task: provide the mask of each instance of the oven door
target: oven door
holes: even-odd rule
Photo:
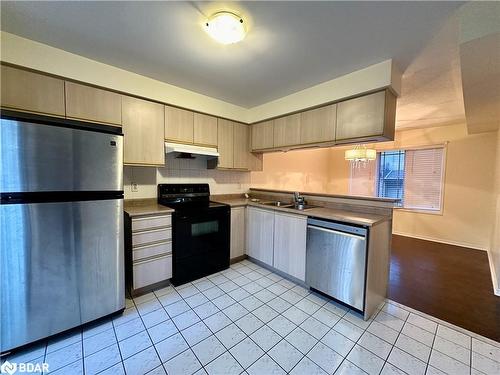
[[[230,249],[230,211],[228,207],[219,208],[200,208],[196,210],[182,211],[176,211],[173,216],[173,276],[172,281],[175,286],[221,271],[229,267]]]

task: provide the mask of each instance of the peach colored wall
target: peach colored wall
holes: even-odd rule
[[[497,136],[492,137],[492,133],[473,135],[467,135],[465,124],[422,129],[416,129],[397,132],[395,141],[375,144],[376,149],[389,149],[393,148],[448,143],[447,148],[443,213],[439,215],[396,210],[394,214],[393,232],[397,233],[483,249],[490,249],[495,213],[494,203],[495,183],[495,163],[497,143]],[[252,173],[250,186],[265,186],[271,188],[346,194],[349,188],[349,164],[343,158],[343,153],[346,147],[323,149],[325,150],[294,151],[284,154],[269,154],[264,156],[264,172]],[[310,176],[308,185],[307,179],[303,176]],[[328,152],[328,156],[324,156],[324,151]]]
[[[497,131],[497,148],[496,153],[495,190],[494,205],[496,210],[494,219],[495,225],[495,229],[493,232],[491,242],[491,253],[493,266],[495,270],[494,275],[495,273],[496,280],[494,280],[497,290],[497,294],[500,295],[500,131]]]
[[[299,150],[295,151],[270,153],[265,154],[263,159],[264,171],[251,173],[251,187],[270,188],[303,191],[315,191],[322,192],[327,191],[330,177],[329,169],[331,168],[329,161],[330,157],[329,149],[312,149],[308,150]]]

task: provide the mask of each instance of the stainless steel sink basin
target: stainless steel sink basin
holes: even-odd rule
[[[317,206],[311,205],[304,204],[306,205],[291,205],[291,207],[290,208],[298,210],[306,210],[314,208],[318,207]]]
[[[272,206],[277,207],[288,208],[292,208],[295,206],[292,204],[279,201],[271,201],[269,202],[261,202],[262,205]]]

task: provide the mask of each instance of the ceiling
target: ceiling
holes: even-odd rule
[[[453,75],[445,79],[448,89],[454,89],[453,63],[444,58],[438,70],[425,71],[422,78],[421,64],[433,62],[425,52],[440,33],[450,16],[462,3],[456,2],[236,2],[229,3],[191,2],[15,2],[1,1],[1,26],[2,30],[146,76],[248,108],[256,106],[317,84],[391,58],[410,80],[406,84],[406,93],[429,101],[428,91],[436,96],[436,88],[441,89],[439,82],[430,82],[435,78],[441,79],[444,68]],[[248,35],[242,43],[226,46],[217,44],[204,33],[201,26],[206,16],[220,9],[232,10],[242,14],[248,26]],[[403,116],[397,115],[406,127],[413,127],[421,108],[404,102],[405,78],[403,82]],[[463,103],[452,109],[459,114],[463,109]],[[456,105],[456,93],[452,94],[452,107]],[[446,95],[441,96],[439,100],[446,102]],[[441,53],[438,46],[432,51]]]

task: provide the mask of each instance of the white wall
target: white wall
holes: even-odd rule
[[[182,159],[177,159],[171,155],[167,155],[166,166],[162,168],[142,167],[124,167],[124,183],[125,199],[133,199],[156,198],[157,194],[157,184],[162,183],[209,183],[211,194],[229,194],[244,193],[249,189],[250,183],[250,172],[211,170],[206,169],[206,159],[202,158],[197,158],[192,160]],[[138,192],[132,192],[131,188],[132,181],[138,184]]]
[[[495,285],[497,295],[500,295],[500,131],[497,131],[496,163],[495,178],[495,191],[494,200],[495,212],[494,225],[495,225],[491,240],[491,248],[490,252],[492,269],[494,277],[493,281]]]

